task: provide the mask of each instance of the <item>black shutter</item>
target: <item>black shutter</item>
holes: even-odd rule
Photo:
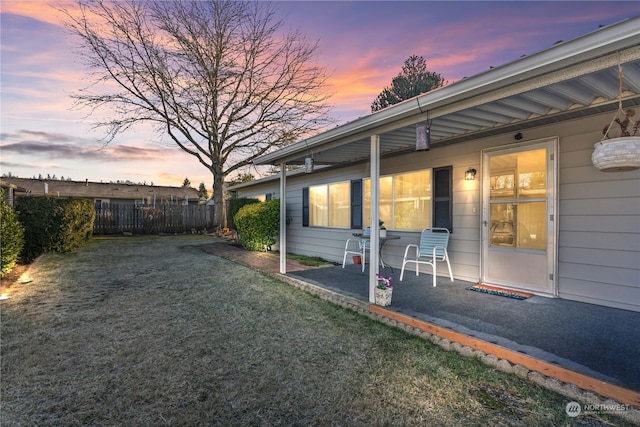
[[[434,190],[433,195],[433,227],[446,228],[452,233],[452,166],[433,168],[433,186]]]
[[[302,190],[302,223],[303,227],[308,227],[309,225],[309,188],[305,186]]]
[[[363,209],[362,180],[351,180],[351,229],[362,229]]]

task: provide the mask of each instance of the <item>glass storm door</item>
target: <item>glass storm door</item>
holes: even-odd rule
[[[488,150],[483,153],[483,208],[482,235],[483,248],[482,279],[484,283],[548,294],[555,294],[555,198],[556,175],[555,171],[556,141],[551,140],[546,142],[497,150]]]

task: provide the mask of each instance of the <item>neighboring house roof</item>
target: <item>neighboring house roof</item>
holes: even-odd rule
[[[15,202],[15,197],[16,193],[28,193],[27,189],[5,181],[0,179],[0,187],[5,190],[5,196],[4,194],[5,199],[9,206],[14,206]]]
[[[10,188],[14,190],[14,192],[16,192],[25,193],[29,191],[26,188],[20,187],[12,183],[9,183],[3,179],[1,180],[0,181],[0,187],[2,188],[6,188],[6,189]]]
[[[9,177],[3,177],[1,182],[14,185],[24,188],[33,196],[43,196],[47,194],[52,196],[100,199],[139,200],[155,197],[156,201],[167,200],[181,200],[196,201],[200,199],[198,190],[190,187],[173,187],[142,185],[122,183],[100,183],[85,181],[45,180]]]
[[[335,165],[369,160],[371,149],[370,136],[380,135],[380,157],[415,151],[417,125],[431,123],[431,146],[436,147],[507,132],[518,132],[529,128],[609,111],[615,111],[618,106],[618,68],[621,64],[624,72],[623,87],[624,108],[640,105],[640,15],[600,29],[570,41],[560,43],[542,51],[427,93],[355,120],[258,158],[255,164],[304,164],[305,158],[312,156],[316,165]]]

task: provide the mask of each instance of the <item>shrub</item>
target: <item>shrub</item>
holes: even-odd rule
[[[19,199],[16,208],[20,222],[25,226],[25,243],[21,255],[23,261],[30,262],[42,253],[50,251],[59,252],[70,252],[76,250],[92,237],[95,217],[95,209],[92,202],[86,199],[63,199],[51,197],[24,197]]]
[[[262,251],[268,249],[276,242],[275,237],[279,233],[280,201],[276,199],[256,204],[251,204],[243,206],[238,212],[234,218],[242,245],[245,249],[258,251]]]
[[[7,203],[4,190],[0,189],[0,275],[3,275],[11,271],[16,264],[21,250],[24,244],[24,229],[22,225],[19,221],[16,213]]]
[[[234,221],[235,216],[242,207],[248,204],[259,203],[261,202],[257,199],[249,198],[233,198],[229,200],[229,205],[227,211],[227,227],[234,230],[236,229],[236,225]]]

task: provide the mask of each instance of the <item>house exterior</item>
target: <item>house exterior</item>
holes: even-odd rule
[[[287,165],[316,165],[306,173],[302,169],[228,188],[240,197],[273,196],[281,199],[280,253],[294,252],[342,262],[345,241],[362,228],[382,220],[389,233],[401,239],[386,242],[383,248],[384,262],[399,269],[406,244],[417,243],[421,228],[445,227],[450,229],[449,255],[455,279],[491,284],[556,297],[640,312],[640,170],[632,167],[602,172],[593,163],[594,146],[603,139],[603,130],[620,111],[632,109],[640,121],[640,17],[635,17],[579,37],[358,119],[258,158],[256,164],[277,165],[284,171]],[[372,261],[369,276],[370,299],[372,303],[378,263]],[[372,260],[378,259],[378,227],[372,227]],[[640,167],[640,150],[637,144],[630,154]],[[416,151],[418,140],[423,148],[428,141],[430,150]],[[281,255],[281,272],[286,273],[286,263]]]
[[[24,195],[33,196],[77,197],[90,199],[98,206],[114,204],[130,204],[140,206],[153,206],[161,204],[176,205],[198,205],[201,201],[198,190],[190,187],[176,187],[145,185],[125,183],[101,183],[85,181],[73,181],[42,179],[34,179],[10,177],[3,177],[1,182],[27,190],[16,196],[20,197]]]

